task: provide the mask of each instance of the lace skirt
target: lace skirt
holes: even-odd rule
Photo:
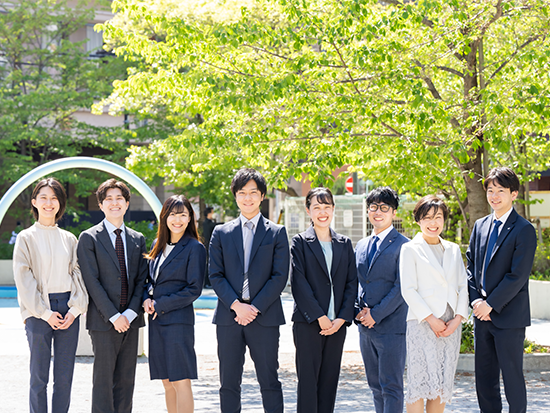
[[[461,335],[461,325],[448,337],[436,337],[428,323],[424,322],[420,323],[416,320],[409,320],[407,324],[406,340],[407,354],[407,386],[406,403],[411,404],[421,399],[434,399],[438,397],[445,404],[451,400],[460,347]],[[448,304],[446,311],[441,318],[446,322],[455,316],[452,309]]]

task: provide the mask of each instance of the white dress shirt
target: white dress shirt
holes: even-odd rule
[[[129,272],[126,242],[126,232],[124,223],[118,228],[105,218],[103,222],[111,240],[113,247],[116,252],[116,235],[114,231],[117,229],[122,229],[121,236],[124,248],[124,253],[126,269],[127,277]],[[122,314],[118,313],[112,316],[109,321],[114,324],[117,319],[122,315],[126,317],[129,323],[130,323],[137,317],[137,313],[128,307]],[[130,297],[128,297],[128,301],[130,301]]]

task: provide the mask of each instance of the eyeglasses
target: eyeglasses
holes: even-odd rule
[[[368,205],[368,210],[371,212],[376,212],[379,208],[380,210],[380,211],[384,213],[388,212],[393,208],[386,204],[377,204],[373,203]]]

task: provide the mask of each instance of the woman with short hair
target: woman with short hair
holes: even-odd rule
[[[77,261],[76,247],[77,239],[73,234],[58,227],[56,223],[64,214],[67,198],[62,185],[52,177],[40,181],[35,187],[31,196],[32,212],[36,221],[31,227],[20,232],[15,243],[13,259],[14,276],[18,294],[18,299],[30,349],[30,413],[48,413],[47,390],[48,385],[52,342],[54,351],[53,366],[53,378],[52,413],[64,413],[69,410],[71,390],[79,331],[79,315],[87,311],[88,297]]]
[[[414,218],[422,230],[412,240],[402,246],[400,256],[400,278],[402,295],[408,305],[406,341],[407,345],[407,384],[406,405],[408,413],[424,412],[424,400],[426,400],[426,413],[443,413],[446,403],[451,400],[460,347],[461,331],[461,323],[468,318],[468,296],[466,271],[459,246],[440,237],[449,214],[447,205],[435,195],[429,195],[422,198],[416,205],[414,211]]]

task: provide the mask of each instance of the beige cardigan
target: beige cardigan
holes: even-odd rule
[[[14,277],[18,293],[18,299],[23,321],[30,317],[42,318],[46,322],[53,314],[50,308],[49,293],[70,292],[69,311],[76,317],[87,310],[88,296],[77,261],[77,255],[76,250],[77,240],[75,236],[69,232],[61,229],[57,226],[44,226],[37,222],[32,226],[20,232],[17,237],[14,249],[13,262]]]

